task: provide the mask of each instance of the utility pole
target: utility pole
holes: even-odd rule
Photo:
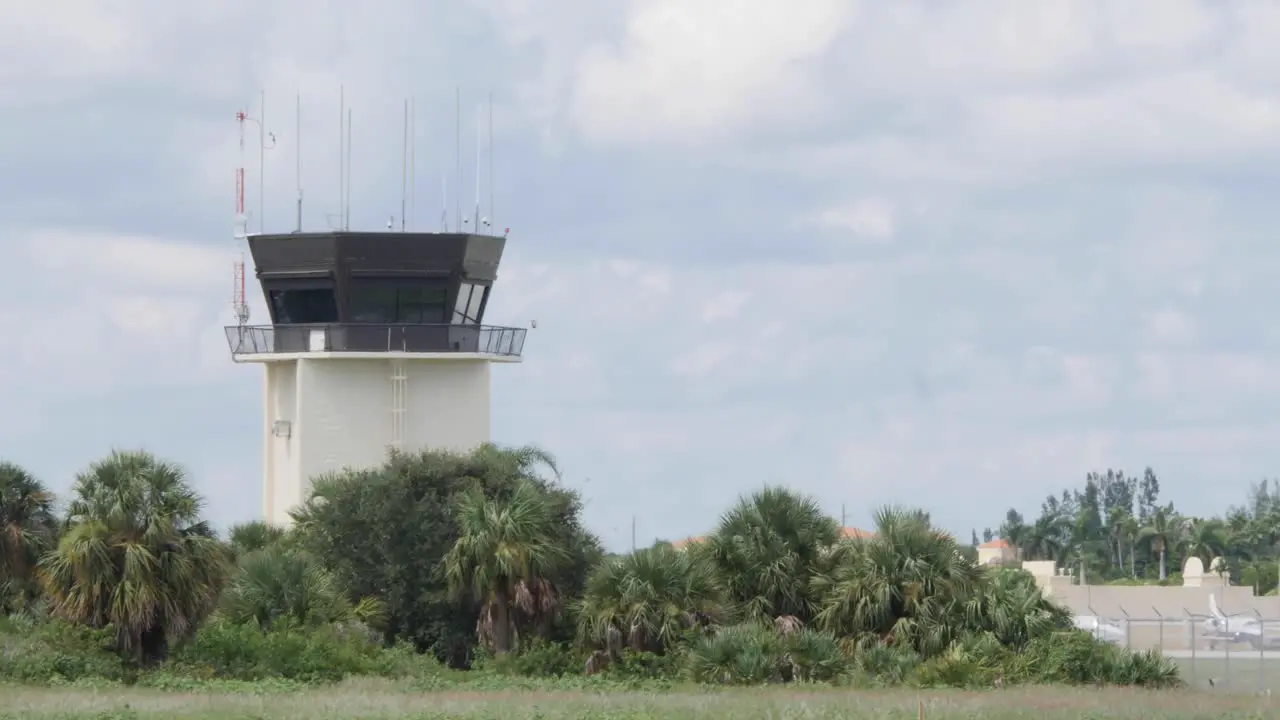
[[[634,554],[636,550],[636,520],[633,514],[631,524],[631,550]]]

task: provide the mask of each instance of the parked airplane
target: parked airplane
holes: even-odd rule
[[[1107,622],[1091,615],[1074,616],[1073,622],[1076,628],[1089,632],[1102,641],[1118,644],[1126,643],[1127,637],[1125,631],[1118,626]]]
[[[1248,617],[1243,614],[1225,615],[1217,604],[1215,595],[1211,593],[1209,597],[1210,616],[1204,621],[1205,635],[1213,641],[1220,640],[1231,642],[1247,642],[1255,648],[1261,649],[1265,646],[1273,645],[1280,640],[1280,633],[1275,637],[1266,637],[1261,621],[1256,617]]]

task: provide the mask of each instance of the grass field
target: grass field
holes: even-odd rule
[[[1228,692],[1256,693],[1269,689],[1280,699],[1280,659],[1259,660],[1256,656],[1242,656],[1226,660],[1220,657],[1212,658],[1176,658],[1183,680],[1194,689]]]
[[[842,718],[915,719],[921,702],[928,719],[1052,720],[1085,719],[1180,720],[1219,718],[1280,718],[1280,702],[1273,708],[1269,698],[1245,694],[1214,694],[1191,691],[1152,692],[1112,689],[1016,689],[981,692],[950,692],[815,690],[788,688],[712,691],[682,690],[660,693],[521,692],[517,691],[414,693],[389,683],[363,681],[294,693],[212,692],[171,692],[130,689],[91,690],[0,687],[0,718],[124,720],[128,719],[235,720],[442,719],[579,720],[701,719],[712,720],[820,720]]]

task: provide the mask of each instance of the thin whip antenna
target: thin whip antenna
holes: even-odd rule
[[[458,230],[462,231],[461,220],[461,196],[462,176],[460,126],[460,87],[456,87],[455,108],[455,140],[456,162],[457,184],[458,190],[455,201],[456,207],[455,222],[458,222]]]
[[[345,199],[344,220],[344,231],[350,231],[350,210],[351,184],[351,167],[352,145],[351,139],[352,135],[352,110],[348,107],[346,129],[347,134],[346,143],[346,168],[347,176],[345,186],[346,195]]]
[[[489,163],[489,203],[490,207],[489,216],[489,220],[493,227],[496,227],[496,217],[494,207],[494,187],[496,183],[494,172],[493,116],[493,93],[490,89],[488,100],[488,141]]]
[[[347,134],[345,125],[347,116],[345,107],[344,86],[340,85],[340,96],[339,169],[340,178],[338,199],[339,203],[339,213],[338,230],[344,229],[345,223],[345,217],[344,200],[346,196],[345,189],[346,175],[345,171],[346,155],[345,147]]]
[[[408,169],[409,118],[409,102],[406,97],[404,104],[403,140],[402,151],[402,191],[401,214],[400,218],[401,224],[401,231],[404,232],[406,228]]]
[[[296,98],[296,118],[295,122],[296,166],[296,226],[295,230],[298,234],[302,232],[303,191],[301,181],[301,101],[299,92]]]
[[[443,171],[441,174],[441,228],[443,232],[448,232],[447,199],[447,175]]]
[[[259,229],[261,234],[265,234],[265,159],[266,141],[265,100],[265,89],[262,89],[260,97],[260,107],[259,130],[260,134],[259,199],[260,208],[259,219]]]
[[[476,176],[475,183],[476,187],[473,232],[478,234],[480,230],[481,179],[480,169],[481,171],[481,108],[477,108],[476,125]]]
[[[410,167],[410,201],[409,214],[410,218],[409,227],[410,231],[414,231],[416,227],[416,142],[416,131],[415,100],[412,96],[409,100],[409,111],[411,132],[410,137],[409,163]]]

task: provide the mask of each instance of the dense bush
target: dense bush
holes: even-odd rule
[[[91,678],[120,681],[129,679],[135,674],[114,650],[115,634],[112,628],[94,629],[61,621],[36,619],[26,615],[0,618],[0,680],[40,684],[58,684],[62,682]]]
[[[846,540],[813,500],[781,488],[766,489],[733,505],[707,540],[680,549],[668,543],[606,559],[581,524],[578,497],[559,486],[555,465],[541,450],[485,447],[471,454],[394,455],[382,468],[321,479],[290,530],[249,522],[221,541],[200,517],[201,499],[185,481],[181,469],[144,453],[116,453],[80,476],[57,540],[44,515],[50,496],[27,475],[0,472],[0,519],[12,541],[2,547],[0,612],[17,613],[0,624],[0,679],[31,683],[138,682],[165,688],[207,683],[330,683],[352,676],[413,677],[423,688],[490,680],[527,687],[549,682],[563,687],[662,686],[681,681],[723,685],[799,682],[975,688],[1028,683],[1117,684],[1165,687],[1180,683],[1174,665],[1157,655],[1128,652],[1072,629],[1068,612],[1045,597],[1030,575],[1016,568],[981,567],[921,511],[888,507],[878,513],[875,535]],[[448,672],[440,661],[474,669],[470,674]]]

